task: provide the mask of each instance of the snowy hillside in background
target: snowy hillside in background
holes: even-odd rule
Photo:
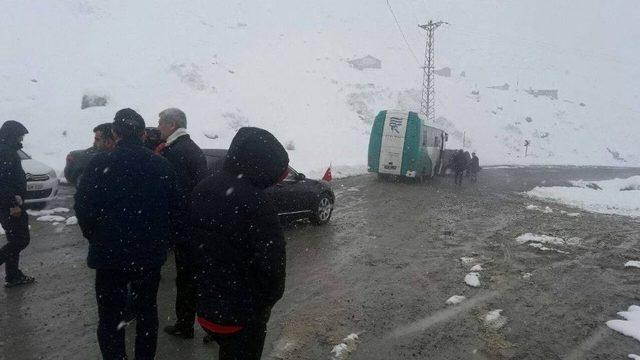
[[[640,73],[639,12],[633,0],[610,3],[594,0],[582,1],[579,8],[571,1],[509,2],[498,0],[448,2],[390,1],[418,61],[408,50],[384,1],[279,1],[273,4],[251,1],[226,2],[192,1],[180,5],[171,1],[93,1],[71,0],[54,2],[7,1],[0,16],[5,31],[0,34],[0,80],[0,120],[17,119],[31,129],[24,148],[34,156],[61,171],[67,151],[90,146],[93,126],[111,120],[118,108],[133,107],[154,127],[158,112],[167,107],[180,107],[187,113],[190,133],[203,148],[226,148],[239,126],[259,126],[270,130],[289,147],[293,166],[317,178],[331,162],[339,173],[364,173],[370,124],[377,111],[392,108],[419,110],[424,32],[416,26],[431,19],[451,22],[436,31],[436,68],[450,67],[451,77],[436,76],[437,125],[451,133],[449,148],[461,147],[464,132],[469,150],[477,151],[484,164],[549,164],[640,165],[640,91]],[[381,59],[381,69],[355,70],[346,61],[368,55]],[[79,108],[84,94],[106,95],[110,101],[106,107]],[[527,94],[528,89],[558,89],[558,100]],[[531,140],[530,156],[524,159],[524,139]],[[509,83],[508,91],[488,88]]]

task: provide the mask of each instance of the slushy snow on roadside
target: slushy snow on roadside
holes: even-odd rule
[[[631,305],[627,311],[619,312],[617,314],[625,319],[624,321],[619,319],[607,321],[606,325],[610,328],[623,334],[627,336],[632,337],[639,341],[640,341],[640,306],[635,305]]]
[[[627,267],[631,267],[640,268],[640,261],[627,261],[624,266]]]
[[[519,244],[523,244],[529,242],[546,243],[554,245],[565,245],[565,242],[562,238],[545,235],[538,235],[530,233],[526,233],[516,238],[516,240]]]
[[[471,272],[465,276],[464,280],[466,284],[472,287],[479,287],[480,285],[479,274],[476,272]]]
[[[333,355],[331,360],[342,360],[346,359],[348,355],[356,349],[359,338],[357,334],[353,333],[342,339],[342,343],[341,343],[333,347],[331,351]]]
[[[41,216],[36,219],[37,221],[52,222],[61,222],[66,221],[66,218],[62,216],[56,215],[43,215],[45,216]]]
[[[448,300],[446,300],[445,304],[450,305],[454,305],[466,300],[466,298],[465,296],[457,295],[453,295],[455,296],[451,296]]]
[[[485,315],[484,320],[485,325],[496,330],[502,328],[507,322],[507,318],[501,315],[502,309],[497,309],[492,311],[491,311]]]
[[[528,196],[539,199],[552,201],[596,213],[621,215],[635,217],[640,217],[640,176],[634,176],[624,179],[614,179],[610,180],[589,182],[581,180],[571,182],[572,186],[537,187],[526,193]],[[566,216],[579,216],[579,213],[567,213]]]

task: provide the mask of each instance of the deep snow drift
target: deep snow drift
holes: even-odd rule
[[[393,108],[419,110],[424,31],[416,26],[431,19],[450,22],[436,31],[436,68],[449,67],[436,78],[436,125],[450,132],[450,148],[461,147],[463,137],[467,148],[478,152],[484,164],[569,164],[638,165],[639,106],[637,86],[640,81],[640,66],[635,61],[640,53],[638,14],[634,1],[607,3],[595,0],[582,1],[578,8],[571,2],[540,1],[532,3],[491,0],[450,2],[390,1],[415,56],[406,47],[385,1],[345,1],[302,2],[289,0],[267,3],[244,1],[229,3],[193,1],[186,5],[168,1],[123,1],[71,0],[63,2],[5,2],[0,19],[6,30],[0,33],[0,77],[4,85],[0,89],[0,120],[15,119],[24,122],[31,131],[25,142],[27,152],[61,171],[67,151],[88,146],[92,138],[91,129],[100,122],[110,121],[118,108],[131,107],[139,111],[150,125],[155,125],[158,112],[169,106],[181,107],[188,115],[190,133],[203,148],[226,147],[239,126],[252,125],[270,129],[290,150],[293,166],[317,178],[331,162],[336,176],[365,171],[369,126],[378,110]],[[380,61],[380,69],[359,69],[348,62],[369,55]],[[83,95],[107,96],[108,105],[81,109]],[[530,140],[529,156],[524,158],[524,140]]]

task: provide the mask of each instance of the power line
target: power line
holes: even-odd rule
[[[389,2],[389,0],[386,0],[387,5],[389,10],[393,17],[399,31],[402,36],[407,47],[407,48],[412,55],[415,61],[418,66],[422,66],[421,65],[416,55],[411,48],[411,47],[403,31],[395,14]]]

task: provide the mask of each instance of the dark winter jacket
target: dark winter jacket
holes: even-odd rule
[[[17,205],[16,196],[24,197],[26,193],[26,176],[22,166],[20,158],[17,152],[23,147],[18,138],[28,133],[27,129],[21,124],[15,121],[6,121],[0,129],[0,209],[6,210]]]
[[[456,171],[463,171],[466,169],[467,165],[467,159],[464,153],[465,152],[457,152],[454,156],[452,160],[453,164],[453,169]]]
[[[188,198],[195,187],[206,175],[207,165],[205,157],[201,149],[191,139],[189,135],[184,135],[179,137],[174,141],[163,149],[159,154],[167,159],[174,169],[176,176],[176,183],[179,196],[179,202],[174,206],[176,210],[176,217],[175,222],[178,232],[176,240],[179,241],[186,230],[189,220],[186,214]]]
[[[276,183],[288,167],[288,155],[280,143],[267,131],[256,128],[241,128],[233,139],[225,159],[222,171],[208,177],[197,185],[192,195],[191,216],[200,238],[200,260],[198,312],[200,317],[220,325],[248,325],[272,307],[282,296],[284,291],[286,258],[284,237],[275,208],[265,195],[263,190]]]
[[[78,186],[75,198],[75,209],[81,230],[89,242],[88,267],[99,269],[142,270],[161,266],[166,261],[166,250],[169,238],[172,205],[176,202],[177,194],[174,173],[168,161],[143,146],[140,140],[120,140],[113,152],[97,154],[88,165]]]
[[[470,162],[469,167],[469,171],[473,173],[476,173],[480,171],[479,160],[480,159],[476,156],[473,156]]]

